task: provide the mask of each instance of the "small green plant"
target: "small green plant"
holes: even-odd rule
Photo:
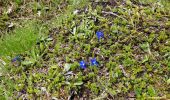
[[[15,84],[14,84],[13,80],[9,79],[7,68],[4,67],[5,62],[3,65],[2,61],[3,62],[0,58],[0,99],[3,100],[7,100],[11,99],[10,96],[11,98],[13,94],[11,93],[13,93]]]

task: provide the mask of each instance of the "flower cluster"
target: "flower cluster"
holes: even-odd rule
[[[94,58],[90,60],[90,65],[93,66],[98,66],[99,64],[97,60],[95,59],[97,58]],[[79,62],[80,68],[84,69],[87,68],[87,63],[83,60]]]
[[[101,31],[97,31],[96,34],[98,41],[100,41],[100,39],[104,38],[104,33]],[[97,58],[94,58],[90,60],[90,65],[93,66],[98,66],[99,64],[97,60],[95,59]],[[80,68],[84,69],[87,68],[87,63],[83,60],[79,62]]]

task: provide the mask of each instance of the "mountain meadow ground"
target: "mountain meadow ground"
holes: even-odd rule
[[[137,100],[166,100],[170,99],[170,0],[0,0],[0,100]]]

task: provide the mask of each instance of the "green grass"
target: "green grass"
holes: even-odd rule
[[[12,80],[11,82],[11,79],[6,78],[8,77],[1,76],[0,79],[1,84],[0,85],[0,96],[1,100],[7,100],[12,99],[10,98],[14,95],[12,94],[15,88],[14,89],[15,84],[14,84]]]
[[[77,0],[58,1],[51,0],[51,2],[41,1],[40,3],[29,1],[27,7],[32,9],[29,18],[36,20],[34,21],[29,20],[25,22],[21,22],[23,19],[15,23],[21,24],[2,37],[0,44],[0,55],[11,55],[9,56],[4,56],[0,58],[1,69],[0,74],[3,73],[0,77],[1,84],[0,87],[0,96],[5,95],[1,98],[6,99],[12,98],[19,99],[41,99],[45,100],[53,98],[64,99],[72,98],[77,99],[83,98],[100,100],[101,99],[129,99],[132,97],[136,99],[164,98],[169,99],[170,62],[170,53],[169,18],[170,14],[168,10],[169,1],[163,2],[164,1],[159,2],[152,0],[147,1],[143,0],[139,0],[135,2],[132,0],[115,2],[111,3],[103,3],[100,1],[92,2],[84,0],[77,1]],[[92,57],[96,57],[100,64],[98,67],[88,65],[88,69],[82,70],[79,66],[79,61],[84,59],[87,63]],[[22,60],[20,65],[16,65],[11,62],[11,57],[15,57],[15,55],[21,55]],[[95,32],[101,29],[104,33],[105,38],[100,41],[97,40]],[[42,12],[41,16],[36,15],[38,11]],[[79,10],[77,14],[72,13],[76,10]],[[18,15],[24,12],[16,12]],[[20,7],[23,4],[19,1]],[[4,60],[6,65],[2,64]],[[35,4],[32,7],[31,4]]]
[[[27,21],[23,23],[23,26],[19,27],[18,27],[13,31],[11,33],[7,33],[5,36],[1,37],[0,44],[0,54],[1,56],[5,55],[20,54],[31,49],[32,46],[35,45],[37,40],[40,35],[39,31],[39,27],[38,27],[36,22],[31,21]]]

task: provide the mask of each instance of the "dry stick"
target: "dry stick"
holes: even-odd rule
[[[119,65],[120,69],[121,69],[123,74],[125,75],[123,76],[129,77],[129,76],[124,69],[123,65]]]
[[[124,17],[122,17],[117,14],[112,12],[108,12],[102,11],[102,13],[112,15],[116,16],[123,19],[127,21]]]
[[[92,100],[101,100],[105,99],[108,95],[109,94],[105,93],[103,94],[98,97]]]
[[[169,100],[169,98],[165,95],[161,97],[147,97],[147,99],[156,100]]]

